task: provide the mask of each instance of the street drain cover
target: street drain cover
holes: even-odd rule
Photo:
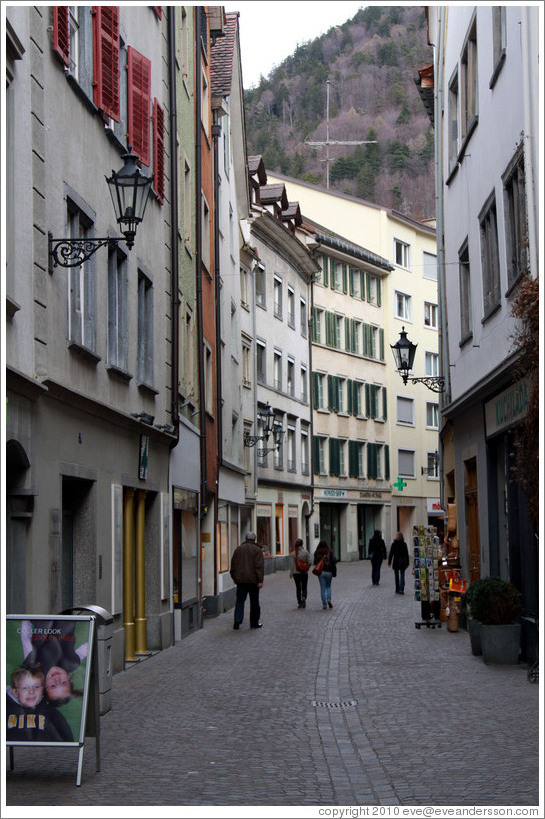
[[[332,709],[344,709],[356,706],[357,705],[357,701],[353,699],[349,700],[337,701],[323,701],[313,700],[311,704],[315,707],[322,707]]]

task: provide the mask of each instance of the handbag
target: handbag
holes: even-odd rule
[[[309,571],[310,565],[307,561],[300,559],[297,554],[295,557],[295,565],[296,571],[300,573],[305,573]]]
[[[325,558],[325,554],[312,569],[312,573],[317,576],[320,576],[324,568]]]

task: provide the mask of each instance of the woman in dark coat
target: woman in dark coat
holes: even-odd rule
[[[372,583],[377,586],[379,585],[380,577],[381,564],[387,557],[386,545],[382,537],[381,530],[375,529],[373,537],[369,540],[369,548],[368,553],[371,561],[372,569]]]
[[[397,532],[396,537],[392,543],[388,558],[388,566],[392,566],[395,576],[395,590],[396,594],[404,594],[405,578],[405,571],[409,565],[409,556],[408,547],[401,532]]]
[[[328,544],[325,540],[321,540],[318,544],[313,557],[313,565],[316,566],[322,557],[325,557],[324,568],[319,576],[321,597],[323,606],[323,609],[332,608],[331,595],[331,578],[336,576],[336,565],[337,561],[333,552]]]

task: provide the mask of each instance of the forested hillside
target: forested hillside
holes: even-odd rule
[[[246,91],[247,142],[249,155],[262,154],[267,171],[283,173],[316,184],[326,185],[326,146],[313,147],[305,143],[326,141],[326,91],[329,78],[329,140],[370,142],[355,146],[329,145],[329,181],[331,190],[347,193],[384,206],[395,208],[417,219],[433,218],[435,214],[433,174],[433,130],[415,83],[418,69],[432,62],[432,50],[428,45],[424,7],[372,7],[361,9],[351,20],[302,45],[255,88]]]

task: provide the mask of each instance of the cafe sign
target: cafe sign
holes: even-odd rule
[[[503,391],[485,404],[486,436],[490,437],[519,423],[525,416],[528,410],[530,385],[528,379],[524,378]]]

